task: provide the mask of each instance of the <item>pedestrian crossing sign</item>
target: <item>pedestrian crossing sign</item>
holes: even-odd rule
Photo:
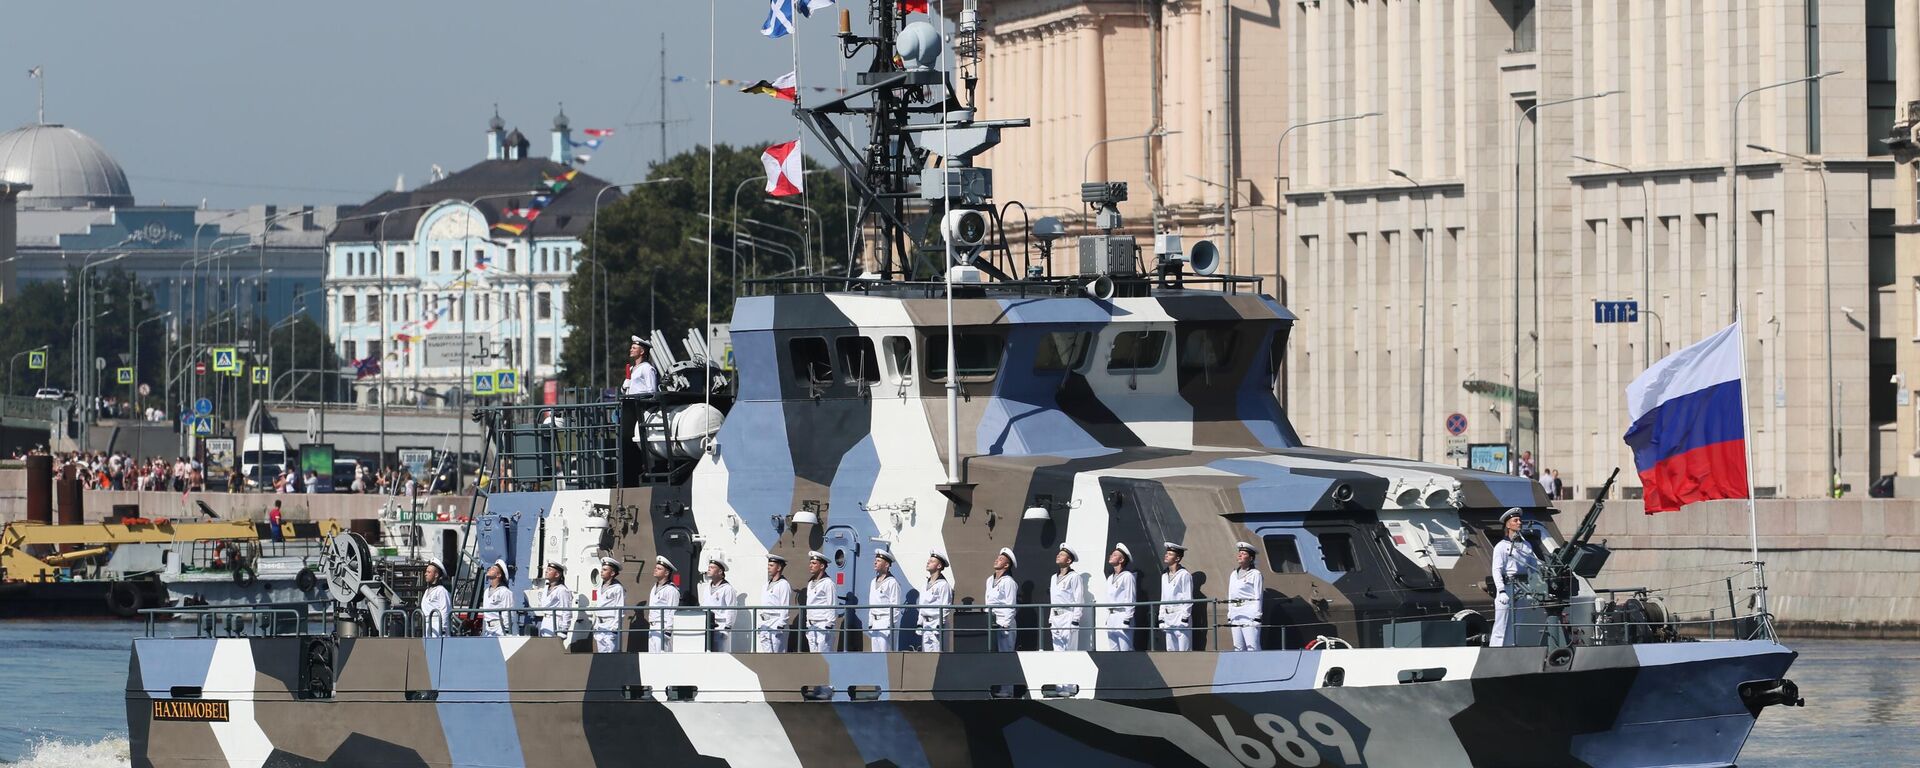
[[[224,372],[232,374],[238,371],[237,353],[234,347],[216,347],[211,350],[213,359],[213,370],[217,372]]]
[[[251,383],[255,385],[265,385],[269,383],[270,377],[270,368],[266,366],[256,365],[251,368]]]
[[[499,370],[494,373],[494,392],[499,393],[509,393],[518,391],[517,378],[517,372],[512,370]]]
[[[121,367],[117,369],[117,384],[128,385],[134,383],[134,373],[132,367]]]
[[[496,393],[495,380],[495,373],[491,371],[472,373],[472,389],[474,395],[491,395]]]
[[[36,350],[28,353],[29,370],[44,370],[46,367],[46,351]]]
[[[192,428],[194,435],[203,437],[212,435],[212,422],[209,416],[198,416],[193,419]]]

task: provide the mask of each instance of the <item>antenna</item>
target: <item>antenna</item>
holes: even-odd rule
[[[667,125],[690,122],[688,118],[672,119],[667,118],[667,86],[670,81],[667,69],[667,50],[664,32],[660,37],[659,70],[657,82],[658,96],[658,112],[654,120],[643,120],[623,123],[623,127],[657,127],[659,131],[659,162],[664,163],[668,157],[668,142]],[[711,92],[712,83],[707,84]]]

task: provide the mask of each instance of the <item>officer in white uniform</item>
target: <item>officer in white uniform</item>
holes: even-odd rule
[[[671,581],[676,570],[669,559],[657,554],[652,572],[655,582],[649,594],[648,604],[653,610],[648,611],[649,631],[649,652],[669,652],[672,648],[671,621],[681,598],[679,588]]]
[[[630,346],[630,362],[627,367],[625,380],[622,386],[622,395],[653,395],[657,393],[659,385],[659,375],[657,369],[647,358],[652,344],[636,334]]]
[[[551,562],[545,565],[544,577],[546,584],[540,595],[539,607],[550,609],[574,608],[575,594],[564,584],[565,568],[560,563]],[[575,614],[566,611],[550,610],[541,614],[538,632],[540,637],[554,637],[568,633],[574,622]]]
[[[513,625],[513,614],[504,611],[515,607],[512,592],[506,584],[508,571],[504,560],[497,559],[488,569],[485,575],[488,586],[484,592],[482,606],[482,635],[488,637],[500,637],[508,634]]]
[[[946,553],[937,548],[930,552],[926,566],[928,574],[927,586],[921,590],[918,603],[921,607],[918,612],[919,638],[919,650],[926,652],[941,652],[943,632],[949,609],[928,606],[943,606],[952,604],[953,591],[952,583],[945,575],[945,570],[949,565]]]
[[[1236,568],[1230,576],[1228,588],[1228,621],[1231,626],[1234,651],[1259,650],[1264,579],[1256,564],[1256,549],[1248,542],[1236,542]]]
[[[1069,651],[1078,650],[1078,635],[1083,612],[1082,604],[1084,600],[1081,574],[1074,570],[1073,565],[1078,560],[1076,551],[1063,542],[1056,554],[1057,573],[1052,576],[1050,584],[1050,600],[1049,623],[1052,649],[1056,651]]]
[[[697,597],[700,605],[708,608],[713,630],[710,635],[708,649],[718,652],[727,652],[731,650],[732,629],[736,618],[736,612],[732,610],[719,610],[718,607],[730,607],[737,604],[737,590],[726,579],[726,563],[719,553],[708,556],[706,576],[697,586]]]
[[[1191,574],[1183,565],[1185,546],[1174,542],[1164,542],[1163,547],[1166,570],[1161,579],[1160,600],[1166,601],[1192,600],[1192,583]],[[1169,651],[1191,651],[1191,626],[1192,604],[1172,603],[1158,606],[1158,622],[1163,638],[1163,649]]]
[[[622,568],[620,562],[610,557],[603,557],[600,562],[600,582],[590,596],[591,607],[605,609],[617,609],[626,607],[624,587],[618,579]],[[620,632],[624,610],[597,610],[591,612],[595,653],[614,653],[620,650]]]
[[[790,611],[784,608],[776,609],[769,608],[756,611],[756,653],[784,653],[786,650]],[[792,604],[793,588],[784,577],[784,569],[787,563],[783,556],[770,553],[767,558],[767,583],[760,598],[763,606],[788,606]]]
[[[1504,533],[1503,539],[1495,545],[1492,558],[1492,577],[1496,588],[1495,603],[1495,618],[1488,641],[1489,647],[1499,647],[1519,644],[1519,634],[1513,627],[1515,613],[1533,608],[1535,600],[1523,590],[1523,586],[1539,571],[1540,563],[1531,545],[1520,536],[1523,523],[1521,510],[1517,507],[1506,510],[1500,518]]]
[[[810,551],[808,560],[809,579],[806,585],[805,613],[806,639],[808,650],[816,653],[833,652],[832,633],[835,621],[833,580],[827,577],[826,570],[829,560],[822,552]]]
[[[447,637],[450,623],[451,607],[450,594],[445,585],[447,574],[445,567],[438,559],[429,558],[425,572],[425,579],[430,586],[423,593],[420,602],[420,613],[424,630],[423,636],[429,638]]]
[[[889,572],[895,560],[891,553],[884,549],[875,552],[874,567],[875,574],[870,584],[868,604],[879,606],[898,606],[901,602],[900,582]],[[869,608],[867,617],[868,627],[866,632],[870,651],[885,652],[892,650],[892,638],[899,616],[899,608]]]
[[[1011,548],[1002,547],[996,556],[991,575],[987,578],[985,588],[985,603],[990,606],[1012,606],[1016,601],[1017,584],[1011,577],[1010,572],[1018,563]],[[1010,607],[994,607],[990,609],[992,626],[991,633],[993,649],[998,652],[1011,652],[1015,650],[1016,610]]]
[[[1111,571],[1106,580],[1107,602],[1110,606],[1101,609],[1101,632],[1097,650],[1112,651],[1133,651],[1132,629],[1137,588],[1135,576],[1129,569],[1131,562],[1131,552],[1124,543],[1116,543],[1109,555],[1108,561]]]

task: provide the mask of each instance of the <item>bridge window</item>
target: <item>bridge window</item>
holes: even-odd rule
[[[1305,572],[1300,556],[1297,541],[1292,534],[1276,534],[1263,537],[1269,568],[1276,573],[1288,574]]]
[[[1111,346],[1107,371],[1147,370],[1157,368],[1163,357],[1168,335],[1166,331],[1125,331],[1116,335]]]
[[[1337,573],[1355,570],[1355,554],[1350,533],[1319,533],[1319,540],[1324,564],[1328,570]]]
[[[1195,327],[1182,330],[1180,335],[1179,356],[1180,374],[1201,374],[1210,375],[1223,372],[1229,363],[1236,340],[1235,330],[1227,327]]]
[[[820,337],[800,337],[789,340],[789,352],[792,375],[797,382],[818,385],[831,384],[833,379],[832,364],[828,345],[825,339]]]
[[[958,336],[955,346],[955,359],[959,378],[963,380],[980,380],[991,379],[996,375],[1001,363],[1003,352],[1003,343],[999,334],[963,333]],[[947,377],[947,334],[928,334],[924,348],[926,358],[925,367],[931,380],[944,381]]]
[[[884,339],[883,343],[892,361],[893,369],[893,376],[896,383],[902,383],[911,381],[913,376],[913,359],[910,341],[904,336],[889,336]]]
[[[851,336],[838,339],[837,344],[846,383],[853,384],[876,384],[879,380],[878,361],[875,354],[872,339],[862,336]]]
[[[1034,370],[1043,372],[1077,370],[1084,363],[1092,341],[1092,334],[1088,332],[1048,332],[1041,337]]]

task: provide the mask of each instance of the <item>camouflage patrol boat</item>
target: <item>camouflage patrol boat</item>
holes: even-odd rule
[[[325,621],[269,636],[136,639],[126,694],[135,765],[682,765],[1729,766],[1764,707],[1798,701],[1785,673],[1795,654],[1776,641],[1764,611],[1699,623],[1662,616],[1654,589],[1621,603],[1594,586],[1607,551],[1590,540],[1595,509],[1565,538],[1542,491],[1527,479],[1302,445],[1274,394],[1294,316],[1250,279],[1215,274],[1205,245],[1186,252],[1164,237],[1147,257],[1118,228],[1122,184],[1083,189],[1100,231],[1080,238],[1074,270],[1014,259],[987,172],[970,161],[1020,121],[977,121],[961,99],[939,103],[938,34],[898,19],[893,2],[874,2],[875,36],[842,35],[843,45],[884,51],[852,95],[798,112],[855,174],[871,236],[865,276],[761,283],[732,308],[729,372],[689,349],[694,370],[667,372],[685,388],[641,399],[484,411],[496,484],[473,522],[466,562],[506,562],[516,595],[531,589],[544,562],[564,563],[574,599],[554,614],[560,635],[417,637],[423,620],[351,534],[337,538],[327,580],[340,609]],[[872,563],[886,549],[911,605],[929,577],[913,564],[940,552],[955,586],[940,653],[869,651]],[[770,555],[784,558],[801,602],[809,553],[822,553],[833,600],[824,648],[749,653]],[[1521,508],[1544,564],[1515,646],[1485,648],[1491,554],[1506,508]],[[1261,650],[1229,651],[1224,598],[1239,541],[1258,551]],[[1184,545],[1192,595],[1192,650],[1167,650],[1157,630],[1164,541]],[[984,580],[1003,547],[1017,560],[1016,652],[989,651]],[[1051,651],[1049,586],[1063,545],[1080,554],[1082,626],[1067,630],[1078,651]],[[1113,602],[1098,564],[1120,543],[1134,553],[1135,599]],[[694,605],[694,575],[716,558],[741,597],[717,608]],[[829,119],[862,98],[884,141],[848,141]],[[624,564],[622,607],[594,609],[606,585],[591,575],[604,556]],[[665,562],[682,597],[669,608],[646,610],[652,563]],[[478,580],[463,571],[453,590],[461,613],[482,613]],[[956,27],[964,79],[980,47],[970,13]],[[789,647],[800,648],[803,613],[772,610]],[[1139,650],[1120,650],[1092,616],[1112,617]],[[593,653],[595,621],[616,650]],[[1062,229],[1043,221],[1031,233],[1047,244]],[[647,652],[649,632],[672,641],[671,651]],[[920,613],[909,605],[897,624],[917,627]]]

